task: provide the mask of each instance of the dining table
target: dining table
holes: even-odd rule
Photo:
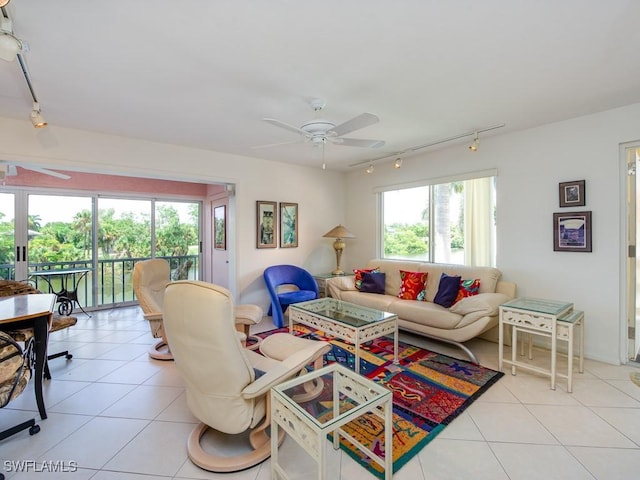
[[[48,335],[54,308],[57,298],[56,294],[28,294],[5,297],[0,299],[0,330],[5,331],[27,328],[32,328],[34,333],[35,373],[35,392],[37,407],[42,420],[47,418],[43,395],[43,384],[44,369],[47,358],[47,351]]]

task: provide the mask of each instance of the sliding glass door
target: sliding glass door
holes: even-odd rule
[[[0,277],[21,280],[30,279],[39,289],[59,291],[65,287],[63,277],[42,273],[49,271],[89,270],[86,272],[74,272],[67,279],[69,288],[77,289],[78,301],[84,307],[110,306],[135,301],[132,284],[133,265],[140,260],[155,257],[165,258],[170,264],[173,279],[200,279],[201,243],[200,233],[201,201],[113,198],[97,195],[77,196],[34,193],[16,191],[0,193]]]

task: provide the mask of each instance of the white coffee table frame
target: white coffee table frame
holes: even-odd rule
[[[333,448],[337,450],[340,445],[340,437],[344,438],[385,469],[385,480],[391,480],[393,472],[393,461],[392,392],[384,387],[338,364],[334,363],[271,388],[271,479],[290,479],[279,462],[278,455],[278,428],[281,428],[309,454],[318,463],[318,479],[322,480],[327,478],[326,455],[328,443],[327,434],[333,433]],[[291,393],[291,389],[295,387],[327,375],[333,375],[333,416],[322,423],[310,414]],[[370,411],[384,421],[384,448],[387,455],[383,458],[373,452],[346,432],[341,427]],[[340,403],[338,399],[342,395],[355,403],[354,407],[340,414]]]
[[[390,313],[361,306],[328,297],[289,305],[289,329],[292,334],[294,323],[300,323],[325,332],[330,335],[347,341],[355,345],[355,371],[359,374],[360,364],[360,345],[374,339],[393,334],[394,338],[394,364],[398,364],[398,334],[397,315]],[[343,318],[338,318],[338,313]]]

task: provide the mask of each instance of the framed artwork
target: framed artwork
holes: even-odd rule
[[[220,206],[214,207],[214,248],[218,250],[226,250],[226,208],[225,204]]]
[[[592,252],[591,231],[591,211],[581,211],[583,212],[553,213],[554,251],[575,252]]]
[[[560,207],[567,207],[584,206],[586,205],[585,196],[585,180],[578,180],[580,181],[563,182],[559,184],[559,203]]]
[[[298,203],[292,203],[280,202],[280,247],[285,248],[298,247]]]
[[[265,201],[256,201],[257,213],[257,222],[256,226],[257,232],[257,248],[275,248],[277,245],[277,223],[276,219],[277,213],[277,202]]]

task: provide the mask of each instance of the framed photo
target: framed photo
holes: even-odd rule
[[[559,184],[559,200],[560,207],[569,207],[584,206],[586,205],[585,196],[585,180],[581,180],[577,181],[565,182]]]
[[[226,250],[226,205],[214,207],[214,248],[218,250]]]
[[[592,252],[591,231],[591,211],[581,211],[583,212],[553,213],[553,220],[554,246],[554,251],[577,252]]]
[[[257,211],[257,248],[276,248],[277,244],[277,202],[263,201],[256,201]]]
[[[285,248],[298,247],[298,203],[290,203],[280,202],[280,230],[281,234],[280,241],[280,247]]]

